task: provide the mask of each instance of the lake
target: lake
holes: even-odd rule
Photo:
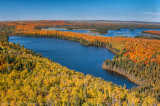
[[[104,60],[111,59],[113,59],[114,55],[112,52],[105,48],[100,47],[88,46],[81,45],[80,43],[72,41],[64,40],[56,38],[45,38],[37,37],[39,38],[33,37],[21,37],[15,36],[13,37],[9,37],[9,42],[20,43],[21,47],[23,45],[26,47],[24,48],[30,49],[33,51],[42,55],[45,57],[47,57],[53,61],[59,63],[64,66],[68,67],[69,69],[84,73],[85,75],[88,74],[92,75],[96,77],[100,77],[107,81],[112,81],[112,82],[123,86],[125,83],[126,87],[126,88],[130,89],[132,87],[137,85],[133,83],[126,78],[114,73],[108,72],[102,69],[102,65]]]
[[[149,35],[140,33],[143,31],[150,30],[159,30],[160,32],[160,29],[134,29],[132,32],[130,28],[123,28],[120,30],[108,30],[108,33],[106,34],[102,34],[102,36],[111,37],[121,36],[130,37],[135,37],[137,35],[142,36],[143,35],[148,36],[152,36],[154,35]],[[68,31],[80,33],[83,33],[91,35],[100,35],[96,33],[90,33],[90,30],[85,29],[79,30],[70,30],[62,28],[48,28],[43,30],[53,30],[64,31]],[[154,36],[154,37],[158,37],[156,36]]]

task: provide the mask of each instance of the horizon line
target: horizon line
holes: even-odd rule
[[[44,19],[40,20],[42,19],[37,19],[29,20],[25,19],[27,20],[23,19],[25,20],[0,20],[0,22],[10,22],[23,21],[100,21],[113,22],[136,22],[149,23],[160,23],[160,22],[156,21],[157,22],[151,21],[144,21],[130,20],[103,20],[105,19],[100,20],[94,19],[96,20],[92,19],[94,20],[83,19],[85,20],[82,19],[78,20],[77,19],[73,20],[69,20],[57,19],[50,20]]]

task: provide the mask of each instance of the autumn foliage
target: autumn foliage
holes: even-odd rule
[[[98,78],[95,78],[89,75],[85,76],[81,73],[75,72],[64,67],[45,58],[40,57],[39,55],[35,54],[28,50],[20,47],[14,44],[1,42],[0,45],[1,58],[0,67],[1,72],[0,76],[1,80],[1,84],[6,86],[0,86],[1,96],[1,102],[7,102],[11,103],[19,102],[46,103],[56,105],[112,105],[110,104],[119,105],[121,104],[126,105],[153,105],[160,102],[160,47],[160,40],[150,39],[133,38],[117,37],[112,37],[96,36],[79,33],[58,31],[54,30],[41,30],[41,28],[59,26],[72,25],[63,21],[27,21],[25,22],[14,22],[2,23],[0,27],[9,26],[14,26],[14,30],[11,36],[20,36],[43,37],[52,37],[75,41],[80,43],[84,45],[96,46],[100,46],[105,47],[114,52],[115,56],[113,60],[107,60],[106,63],[111,69],[117,69],[129,75],[131,79],[137,79],[140,83],[140,87],[135,88],[128,90],[124,88],[102,80]],[[84,25],[91,25],[86,23],[79,23],[77,24],[73,24],[74,27]],[[107,24],[100,24],[103,26],[107,26]],[[111,24],[112,27],[116,24]],[[155,31],[151,31],[152,33]]]
[[[111,37],[95,36],[83,34],[82,33],[66,32],[51,30],[26,30],[24,31],[16,31],[16,34],[20,34],[29,35],[29,34],[35,36],[51,37],[51,35],[57,35],[62,36],[67,38],[71,38],[82,39],[89,43],[89,45],[93,45],[97,40],[99,42],[101,46],[105,45],[106,44],[111,44],[113,48],[115,48],[120,51],[126,50],[125,51],[124,56],[129,56],[130,59],[137,63],[138,62],[145,62],[146,65],[149,61],[154,61],[158,63],[159,65],[160,61],[160,41],[158,40],[141,39],[129,38],[120,37],[120,38],[115,37]]]
[[[160,31],[154,30],[148,30],[146,31],[142,31],[142,33],[147,34],[160,36]]]
[[[0,98],[1,96],[0,103],[3,105],[9,104],[10,105],[28,105],[26,104],[35,105],[92,105],[121,105],[153,105],[158,103],[154,97],[148,96],[144,93],[132,92],[124,87],[115,85],[111,82],[107,82],[100,78],[93,77],[90,75],[83,76],[85,75],[79,72],[76,72],[60,65],[60,64],[52,62],[51,60],[42,57],[36,54],[31,51],[19,46],[19,44],[8,43],[4,42],[0,42],[0,85],[1,83],[0,90]]]

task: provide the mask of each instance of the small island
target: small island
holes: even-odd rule
[[[131,29],[128,31],[135,31],[135,29]]]

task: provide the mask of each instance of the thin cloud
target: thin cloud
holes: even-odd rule
[[[158,12],[143,12],[143,14],[152,15],[160,15],[160,13]]]
[[[108,18],[104,17],[86,17],[86,19],[95,20],[106,20]]]

